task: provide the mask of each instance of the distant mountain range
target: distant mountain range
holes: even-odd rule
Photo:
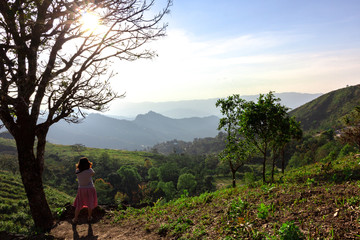
[[[126,99],[122,99],[118,100],[112,104],[111,111],[106,115],[116,118],[129,120],[134,119],[139,114],[144,114],[150,111],[152,111],[171,118],[175,118],[204,117],[213,115],[221,118],[220,108],[216,108],[215,104],[218,98],[211,98],[213,99],[192,100],[161,102],[150,102],[132,103],[126,102]],[[276,97],[281,99],[281,103],[291,109],[294,109],[322,95],[321,93],[312,94],[306,93],[287,92],[285,93],[273,93]],[[258,95],[245,95],[240,97],[248,101],[255,101],[258,97]]]
[[[82,144],[88,147],[133,150],[142,150],[164,142],[174,140],[188,141],[190,142],[197,138],[215,137],[218,133],[217,129],[220,116],[220,109],[215,108],[216,99],[209,99],[207,100],[195,100],[171,102],[153,103],[135,103],[124,108],[120,113],[126,113],[128,118],[119,117],[120,114],[116,116],[107,116],[99,114],[91,114],[79,124],[70,124],[62,120],[51,127],[48,134],[47,140],[52,143],[68,145],[78,144]],[[274,94],[281,99],[281,103],[290,108],[294,108],[302,105],[320,96],[322,94],[286,93]],[[258,95],[242,96],[242,98],[248,101],[257,99]],[[141,115],[143,111],[148,111]],[[134,118],[128,117],[134,115]]]
[[[191,141],[195,138],[212,137],[216,136],[218,132],[217,129],[219,118],[215,116],[186,118],[180,119],[172,119],[151,111],[146,114],[140,114],[133,120],[121,120],[98,114],[90,114],[81,124],[70,124],[64,121],[54,124],[50,129],[47,140],[52,143],[68,145],[78,144],[82,144],[88,147],[120,149],[129,150],[143,150],[143,149],[165,141],[176,139],[187,141]]]

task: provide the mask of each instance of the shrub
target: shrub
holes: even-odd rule
[[[279,230],[280,239],[283,240],[298,240],[305,239],[305,238],[303,234],[297,226],[292,222],[285,222],[287,223],[283,223]]]
[[[258,209],[258,213],[257,216],[262,219],[266,219],[268,217],[269,213],[270,206],[267,206],[263,203],[262,202]]]

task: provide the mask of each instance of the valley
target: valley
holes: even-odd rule
[[[341,124],[341,117],[353,110],[358,104],[360,86],[354,86],[328,93],[288,113],[301,121],[304,127],[303,138],[290,143],[285,150],[285,174],[281,173],[281,163],[277,160],[274,181],[265,182],[261,180],[261,158],[256,156],[236,172],[237,186],[232,189],[229,164],[220,160],[217,155],[224,149],[225,133],[219,133],[214,137],[196,138],[192,141],[170,140],[156,144],[144,151],[135,151],[101,148],[91,148],[79,143],[64,145],[47,142],[45,154],[45,166],[43,180],[46,186],[46,194],[57,223],[50,233],[43,235],[35,234],[32,228],[32,222],[19,175],[16,149],[14,140],[3,132],[0,136],[0,160],[1,174],[0,203],[1,223],[0,234],[22,234],[30,239],[63,239],[72,238],[105,239],[109,238],[136,239],[263,239],[267,238],[280,239],[288,233],[307,239],[323,238],[328,239],[353,239],[359,237],[360,221],[359,209],[360,201],[360,161],[357,147],[342,143],[335,138],[334,133]],[[96,174],[94,179],[99,198],[100,207],[97,211],[94,222],[88,225],[84,221],[74,228],[71,222],[74,210],[71,205],[76,193],[77,185],[74,172],[75,164],[81,156],[87,156],[93,163]],[[149,114],[156,119],[153,123],[145,122],[149,126],[164,120],[164,116],[154,113]],[[132,173],[137,182],[129,182],[123,174],[125,170]],[[267,164],[266,178],[270,180],[272,167],[270,160]],[[139,117],[137,121],[150,120],[147,115]],[[114,121],[100,116],[94,116],[103,120]],[[330,115],[318,113],[331,111]]]

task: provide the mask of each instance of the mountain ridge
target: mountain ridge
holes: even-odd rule
[[[348,86],[344,88],[338,89],[322,95],[315,99],[291,111],[290,110],[290,115],[295,116],[297,120],[301,122],[301,125],[304,131],[321,131],[331,129],[335,130],[341,127],[342,125],[340,121],[342,117],[352,111],[356,106],[360,104],[360,85],[356,85],[354,86]]]
[[[122,99],[113,102],[111,106],[111,111],[107,115],[115,118],[132,120],[139,114],[149,113],[149,111],[153,111],[162,115],[175,119],[193,117],[202,117],[214,115],[214,116],[221,117],[220,109],[215,107],[216,101],[220,98],[211,98],[209,99],[201,99],[177,101],[157,102],[142,102],[138,103],[130,102],[126,102]],[[315,94],[308,93],[285,92],[281,93],[274,93],[275,97],[280,98],[282,104],[291,109],[294,109],[324,94],[321,93],[313,93]],[[240,97],[248,101],[254,101],[258,98],[259,94],[254,95],[241,95]]]
[[[78,144],[82,144],[88,147],[107,148],[130,150],[141,150],[154,145],[157,143],[179,138],[182,140],[191,141],[195,138],[202,137],[214,137],[218,134],[217,125],[219,120],[216,116],[184,118],[185,119],[172,119],[152,111],[146,114],[140,114],[133,120],[124,120],[108,117],[104,115],[91,113],[83,120],[81,124],[69,124],[64,121],[61,121],[50,128],[47,140],[52,143],[68,145]]]

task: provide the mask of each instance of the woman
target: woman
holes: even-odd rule
[[[92,210],[98,205],[96,191],[93,182],[92,177],[95,173],[92,168],[92,164],[86,157],[82,157],[76,165],[76,173],[78,181],[78,189],[76,198],[74,202],[75,212],[75,216],[72,223],[77,223],[79,214],[82,208],[88,208],[88,221],[92,221]]]

